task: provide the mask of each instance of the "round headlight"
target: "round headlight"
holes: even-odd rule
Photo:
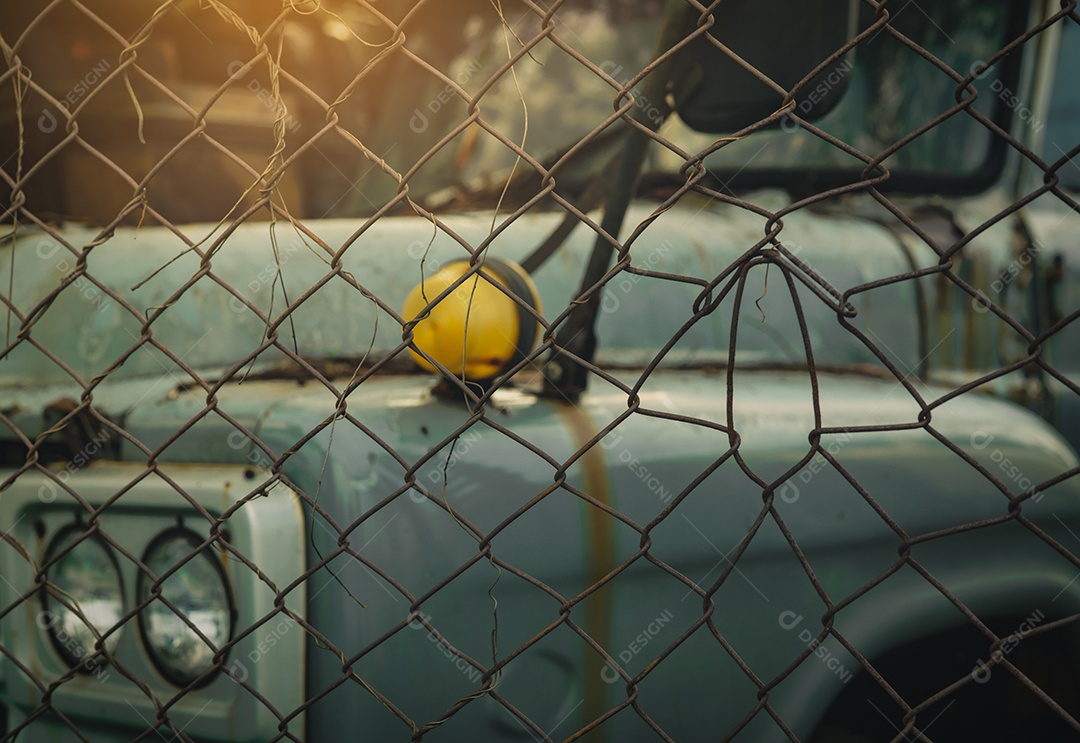
[[[99,637],[117,625],[124,613],[122,584],[118,566],[113,553],[102,539],[95,535],[83,538],[85,533],[82,527],[74,526],[61,531],[49,546],[48,559],[64,553],[47,571],[47,579],[58,590],[51,595],[46,594],[44,611],[39,615],[38,626],[48,630],[56,649],[71,666],[83,666],[83,670],[91,670],[85,661],[96,654],[95,646]],[[108,652],[113,652],[121,639],[122,628],[105,638],[103,645]]]
[[[156,598],[140,612],[139,619],[143,640],[156,667],[168,680],[179,686],[186,686],[204,674],[213,664],[214,655],[231,637],[233,613],[230,593],[222,566],[211,550],[204,549],[193,556],[204,541],[191,532],[183,529],[172,529],[158,536],[150,546],[142,561],[159,578],[181,562],[188,560],[161,583],[161,598]],[[143,572],[139,579],[139,597],[142,602],[151,596],[154,580]],[[199,630],[201,637],[181,618],[180,614]],[[162,598],[169,602],[175,610],[165,603]]]

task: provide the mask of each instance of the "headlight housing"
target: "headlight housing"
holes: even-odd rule
[[[53,540],[47,552],[47,561],[65,552],[47,571],[47,579],[56,589],[54,593],[45,595],[44,608],[37,620],[39,627],[48,630],[55,648],[68,664],[86,671],[94,670],[86,661],[97,653],[95,646],[99,638],[120,622],[124,612],[123,586],[116,558],[107,543],[97,535],[86,536],[84,527],[76,525],[63,529]],[[118,629],[103,640],[104,648],[111,654],[117,646],[123,631]]]
[[[143,641],[155,666],[164,677],[177,686],[185,687],[200,678],[212,667],[214,654],[232,638],[234,614],[231,592],[221,563],[209,548],[199,549],[204,540],[189,530],[176,528],[162,533],[150,543],[142,562],[159,579],[179,564],[184,563],[160,583],[160,598],[155,598],[139,613],[139,623]],[[151,597],[154,579],[142,572],[139,577],[138,595],[141,603]],[[177,612],[181,613],[206,639],[199,636]],[[213,678],[213,673],[200,681],[201,686]],[[176,607],[175,611],[161,599]]]

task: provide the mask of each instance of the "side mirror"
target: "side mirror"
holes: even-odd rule
[[[707,35],[699,36],[675,58],[671,91],[673,108],[687,125],[698,131],[711,134],[735,132],[777,111],[784,104],[784,96],[749,72],[715,45],[708,37],[715,39],[787,91],[855,36],[857,15],[856,0],[726,0],[714,13],[715,22]],[[850,52],[810,80],[796,96],[796,114],[808,121],[828,112],[844,94],[851,63]]]

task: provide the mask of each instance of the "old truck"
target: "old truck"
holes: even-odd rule
[[[835,2],[725,2],[708,34],[769,78],[769,85],[708,40],[682,2],[584,2],[547,10],[527,4],[309,3],[180,5],[138,18],[122,3],[25,5],[0,24],[10,78],[24,86],[19,104],[4,107],[7,198],[0,266],[7,330],[0,372],[0,737],[6,741],[221,741],[812,740],[1068,740],[1078,732],[1080,576],[1076,329],[1076,92],[1067,75],[1080,46],[1075,16],[1055,3],[965,1],[890,9]],[[250,39],[281,38],[280,58]],[[669,62],[645,67],[691,35]]]

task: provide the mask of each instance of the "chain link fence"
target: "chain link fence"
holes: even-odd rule
[[[988,2],[532,0],[172,0],[159,5],[108,0],[36,0],[6,7],[0,25],[3,352],[0,357],[0,738],[5,741],[414,740],[1068,740],[1080,732],[1080,478],[1078,106],[1074,82],[1080,39],[1076,2]]]

